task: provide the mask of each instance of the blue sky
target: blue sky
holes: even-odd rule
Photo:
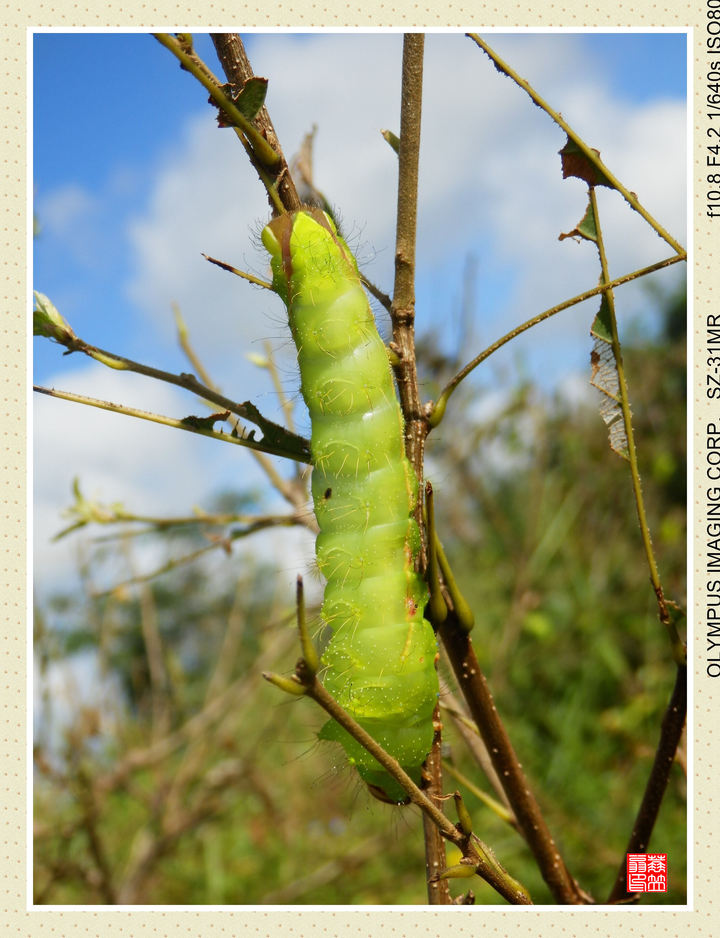
[[[108,280],[122,283],[132,276],[130,246],[124,234],[130,219],[143,213],[162,163],[172,151],[180,129],[194,114],[210,123],[212,116],[203,93],[151,36],[141,34],[46,33],[34,37],[34,183],[43,234],[36,246],[35,287],[77,298],[82,285],[82,299],[73,314],[79,326],[100,303],[106,309],[113,304],[107,290]],[[665,100],[683,101],[686,91],[685,37],[680,34],[589,34],[557,38],[558,43],[575,43],[582,73],[596,74],[615,100],[636,104]],[[78,220],[74,238],[54,237],[42,212],[48,198],[65,191],[67,212],[72,189],[97,197],[97,205],[76,205]],[[56,365],[57,357],[46,343],[36,343],[36,369],[40,378]],[[197,50],[212,63],[213,50],[208,36],[196,37]],[[83,236],[100,248],[92,251],[82,243]],[[251,55],[258,38],[249,36],[248,45]],[[306,44],[315,37],[303,36],[295,41]],[[391,35],[386,40],[395,47],[400,39]],[[583,76],[569,73],[569,82]],[[107,313],[106,325],[117,317]],[[502,281],[494,287],[502,293]]]
[[[268,216],[266,199],[231,130],[217,131],[206,94],[154,39],[144,34],[45,34],[34,37],[34,203],[41,231],[35,246],[33,287],[49,295],[80,336],[92,343],[173,371],[188,370],[175,339],[170,303],[179,302],[198,350],[230,397],[253,400],[272,417],[277,403],[269,384],[244,357],[271,338],[279,349],[289,394],[296,380],[280,303],[204,262],[201,251],[263,275],[266,262],[256,236]],[[466,38],[428,35],[421,163],[418,251],[418,328],[444,328],[453,317],[467,256],[478,258],[477,343],[468,357],[521,321],[597,282],[596,259],[589,246],[556,239],[580,220],[585,208],[584,186],[575,180],[562,181],[557,153],[564,141],[562,133]],[[316,122],[315,180],[337,206],[362,266],[386,290],[391,289],[395,158],[377,131],[398,126],[400,35],[353,35],[248,36],[248,51],[257,73],[270,77],[268,104],[287,155],[294,153],[304,133]],[[558,109],[677,238],[685,240],[685,35],[679,34],[486,35],[489,42]],[[108,502],[120,497],[137,508],[185,509],[220,485],[260,483],[247,454],[176,431],[132,428],[134,421],[43,398],[36,411],[36,500],[43,506],[41,540],[60,527],[58,518],[78,466],[87,485]],[[117,374],[35,339],[35,380],[180,416],[198,408],[191,398]],[[490,388],[517,357],[546,385],[586,372],[592,309],[577,308],[528,335],[523,345],[502,353],[477,383]],[[612,273],[618,275],[672,253],[612,192],[600,193]],[[639,287],[619,295],[621,314],[652,323],[646,295]],[[219,74],[209,38],[197,36],[196,48]],[[679,281],[676,268],[656,278],[667,289]]]
[[[79,301],[71,316],[79,329],[94,322],[101,308],[105,311],[103,332],[107,343],[122,327],[113,330],[110,323],[119,318],[127,325],[127,317],[112,314],[117,297],[108,294],[109,280],[120,286],[132,276],[133,259],[126,233],[128,223],[144,212],[163,164],[176,144],[178,131],[194,116],[211,124],[212,112],[202,91],[151,36],[143,34],[41,33],[34,36],[34,181],[39,219],[43,232],[35,251],[35,287],[60,298],[66,295]],[[685,36],[681,34],[585,34],[555,39],[561,44],[572,41],[577,47],[578,63],[583,73],[596,74],[614,99],[634,105],[666,100],[683,101],[686,88]],[[72,212],[71,194],[88,193],[96,204],[77,204],[75,237],[55,236],[43,211],[48,199],[65,192],[65,203],[52,203],[53,210]],[[35,367],[39,379],[57,366],[57,353],[47,343],[35,343]],[[196,36],[196,48],[219,73],[208,36]],[[509,276],[507,270],[500,270],[492,291],[502,293]],[[251,55],[258,37],[249,36],[247,45]],[[294,41],[306,44],[315,37],[300,36]],[[396,47],[399,37],[389,35],[386,41]],[[568,73],[570,83],[583,75]],[[516,41],[532,41],[534,37],[516,37]],[[139,337],[137,344],[144,345],[148,336]],[[125,303],[124,314],[134,313]],[[237,162],[243,158],[238,146]]]

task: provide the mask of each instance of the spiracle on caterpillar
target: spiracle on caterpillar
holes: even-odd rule
[[[302,395],[310,413],[313,466],[311,489],[319,530],[316,543],[317,564],[326,581],[321,617],[333,633],[322,655],[323,684],[335,699],[419,784],[422,765],[432,746],[432,717],[438,694],[435,634],[423,614],[429,593],[414,564],[420,549],[420,533],[413,514],[418,498],[418,482],[404,451],[404,426],[386,348],[379,334],[351,252],[327,213],[309,208],[275,218],[262,231],[262,241],[270,255],[274,289],[285,302],[298,356]],[[406,801],[405,791],[348,732],[332,719],[321,728],[320,738],[341,743],[350,762],[375,796],[394,804]]]

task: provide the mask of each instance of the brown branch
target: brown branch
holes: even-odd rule
[[[444,838],[451,841],[462,851],[470,869],[482,878],[510,903],[523,905],[532,904],[529,893],[501,867],[489,848],[473,835],[468,836],[452,823],[428,796],[426,792],[421,791],[399,764],[339,705],[301,659],[292,678],[280,678],[276,675],[264,673],[265,678],[282,689],[289,690],[293,683],[297,689],[293,693],[305,694],[317,703],[367,750],[407,791],[410,801],[419,807],[436,825]]]
[[[427,427],[419,396],[416,365],[414,330],[415,308],[415,253],[419,154],[421,117],[424,36],[420,34],[409,34],[404,37],[402,72],[401,118],[400,145],[398,159],[398,191],[395,260],[395,278],[391,313],[394,348],[399,357],[395,370],[402,409],[405,420],[406,451],[420,484],[423,478],[423,454]]]
[[[461,690],[484,741],[495,769],[502,783],[521,830],[535,858],[542,875],[555,899],[561,904],[585,904],[593,901],[579,886],[569,873],[545,822],[495,706],[492,696],[473,649],[469,634],[456,623],[452,610],[439,630]]]
[[[678,666],[675,685],[662,722],[660,738],[655,757],[642,800],[625,853],[644,853],[647,849],[668,783],[676,752],[685,725],[687,701],[687,667]],[[608,903],[624,902],[636,898],[636,894],[626,891],[626,859],[624,855],[613,888],[608,898]]]
[[[273,178],[272,187],[276,190],[280,201],[289,213],[300,208],[301,204],[284,155],[266,107],[263,105],[253,121],[254,126],[269,144],[279,160],[278,165],[272,169]],[[211,37],[224,72],[230,84],[240,89],[244,86],[248,79],[254,77],[254,73],[240,37],[233,33],[214,33]],[[250,149],[249,156],[261,179],[268,189],[267,176],[268,168],[260,165]]]
[[[444,870],[446,861],[445,845],[439,828],[427,814],[423,813],[423,826],[425,847],[428,905],[448,905],[452,903],[448,879],[437,879],[438,875]],[[433,720],[435,729],[431,751],[426,759],[423,774],[428,783],[426,793],[438,809],[442,812],[442,729],[440,721],[439,703],[434,709]]]
[[[398,191],[394,289],[390,312],[393,332],[393,349],[399,357],[394,367],[405,425],[405,449],[420,484],[423,478],[424,441],[427,434],[427,425],[421,405],[417,377],[414,330],[415,306],[415,266],[420,135],[421,126],[424,34],[405,34],[403,44],[400,137],[398,159]],[[446,883],[441,884],[432,876],[447,866],[444,840],[431,817],[424,815],[425,856],[428,873],[428,900],[430,904],[451,904],[451,898]],[[441,732],[436,731],[432,750],[426,763],[429,785],[427,793],[433,804],[438,807],[442,793]],[[422,506],[419,498],[415,514],[422,531]]]

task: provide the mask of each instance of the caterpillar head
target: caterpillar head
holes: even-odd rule
[[[345,275],[357,276],[356,262],[343,238],[338,234],[337,229],[330,215],[320,209],[310,207],[291,214],[282,214],[267,224],[261,235],[263,244],[270,255],[273,278],[273,290],[278,293],[288,306],[292,294],[291,285],[294,274],[303,275],[311,271],[321,274],[334,269],[339,261]]]

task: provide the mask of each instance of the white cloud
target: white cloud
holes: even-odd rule
[[[242,489],[263,488],[266,480],[248,451],[138,419],[36,394],[34,400],[34,540],[36,580],[46,589],[56,587],[73,575],[88,536],[97,537],[99,528],[53,543],[51,538],[71,522],[63,514],[73,501],[71,489],[74,477],[78,477],[84,497],[106,504],[121,502],[128,511],[157,517],[185,515],[196,505],[207,507],[207,499],[221,485]],[[202,406],[181,390],[134,375],[116,372],[95,364],[58,374],[48,385],[174,417],[203,412]],[[147,561],[156,559],[154,552]]]
[[[86,265],[92,262],[92,251],[89,247],[97,237],[97,224],[100,202],[97,196],[84,187],[76,183],[68,183],[40,197],[35,208],[41,236],[48,235],[56,239],[74,260]]]
[[[94,211],[97,205],[96,200],[89,191],[77,184],[71,183],[54,190],[42,200],[42,224],[57,234],[66,234],[86,216]]]

